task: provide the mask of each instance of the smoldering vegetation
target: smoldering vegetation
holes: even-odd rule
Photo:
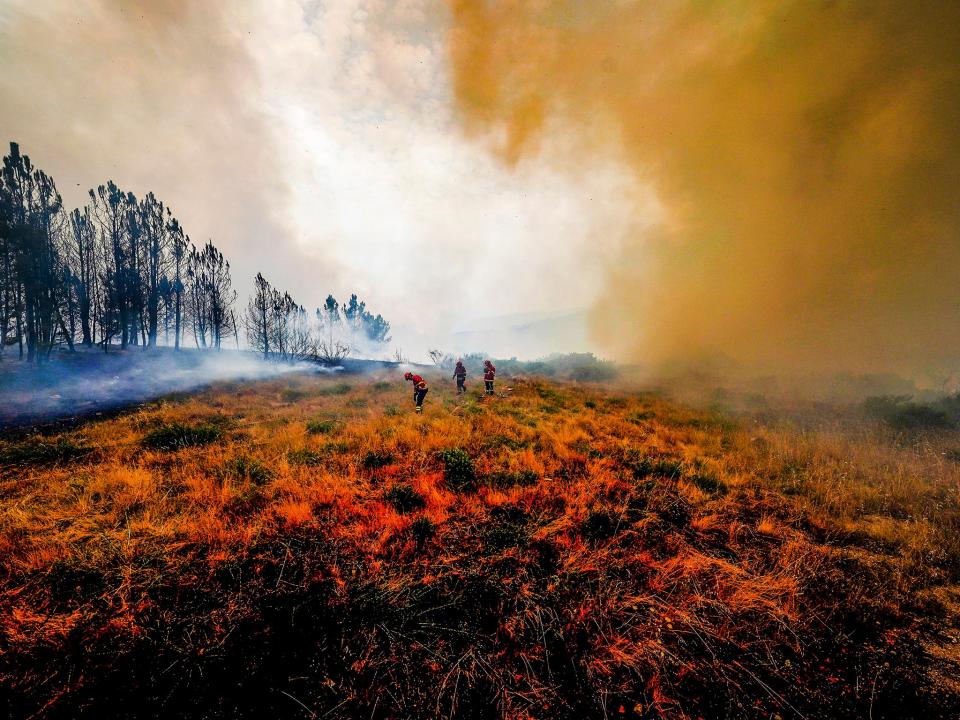
[[[400,382],[403,370],[429,368],[404,361],[373,360],[344,356],[349,347],[349,319],[329,324],[339,329],[335,341],[344,352],[325,354],[323,331],[304,329],[293,321],[284,323],[283,332],[270,332],[269,351],[179,349],[163,347],[103,351],[81,347],[56,353],[45,363],[35,367],[18,361],[15,357],[0,357],[0,430],[23,434],[35,426],[47,424],[62,426],[165,397],[185,396],[203,387],[218,382],[250,382],[292,373],[342,374],[346,376],[365,376],[391,370],[398,372],[392,380]],[[617,379],[621,371],[615,364],[586,353],[555,354],[538,360],[494,359],[504,376],[532,377],[589,382]],[[482,380],[484,353],[472,353],[462,356],[468,368],[468,386]],[[439,354],[434,365],[445,372],[453,369],[454,356]],[[326,306],[328,318],[338,311],[335,299]],[[332,393],[350,386],[345,384],[328,389]]]
[[[216,381],[253,381],[304,369],[319,371],[319,365],[267,362],[253,353],[227,350],[211,353],[198,350],[175,351],[168,348],[156,348],[148,352],[133,350],[125,352],[77,349],[74,353],[60,353],[56,361],[35,368],[18,362],[13,358],[4,358],[0,366],[0,429],[8,430],[57,420],[71,422],[83,417],[100,414],[144,402],[163,395],[188,393]]]
[[[220,384],[203,393],[30,441],[1,445],[0,486],[0,630],[0,692],[14,716],[93,717],[113,713],[127,717],[574,718],[806,717],[953,718],[960,706],[951,638],[960,636],[959,465],[944,455],[960,445],[958,433],[919,430],[906,439],[837,406],[820,405],[817,423],[800,424],[788,413],[744,416],[708,409],[690,410],[639,384],[549,380],[516,370],[501,370],[510,397],[487,398],[479,386],[458,397],[443,368],[421,370],[432,388],[423,415],[412,414],[410,396],[393,369],[332,377],[296,373],[259,382]]]

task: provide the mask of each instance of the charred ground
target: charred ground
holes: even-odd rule
[[[299,374],[256,382],[220,383],[198,394],[157,401],[123,416],[0,444],[0,694],[10,717],[423,717],[953,717],[956,712],[957,585],[960,565],[958,431],[943,428],[902,431],[849,409],[820,407],[814,412],[717,413],[693,410],[630,386],[513,378],[509,398],[457,397],[436,377],[422,418],[410,414],[410,397],[394,374],[344,377]]]

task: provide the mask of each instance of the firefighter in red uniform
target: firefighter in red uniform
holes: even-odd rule
[[[496,368],[489,359],[484,361],[484,373],[485,391],[487,395],[494,395],[494,383]]]
[[[428,391],[427,384],[423,378],[419,375],[408,372],[404,376],[405,380],[412,381],[414,389],[414,395],[415,409],[417,413],[421,413],[423,401]]]
[[[456,380],[457,394],[461,394],[465,392],[465,380],[467,372],[462,360],[458,360],[454,371],[453,376]]]

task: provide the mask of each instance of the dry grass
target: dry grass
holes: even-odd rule
[[[947,686],[933,682],[925,646],[955,630],[956,614],[945,601],[960,578],[960,464],[948,458],[960,445],[960,433],[893,435],[870,423],[824,411],[820,423],[716,417],[625,388],[516,381],[510,398],[456,397],[435,377],[423,416],[411,414],[408,390],[397,378],[294,376],[270,382],[226,385],[57,436],[0,445],[0,700],[7,695],[12,716],[265,717],[874,717],[948,717],[958,707]]]

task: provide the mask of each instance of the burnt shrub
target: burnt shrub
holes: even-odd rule
[[[426,506],[424,497],[411,486],[406,484],[395,484],[389,489],[385,495],[385,499],[391,504],[398,513],[403,514],[422,509]]]
[[[67,439],[59,438],[54,441],[39,439],[32,439],[0,447],[0,466],[23,466],[49,464],[60,462],[68,462],[82,457],[91,452],[93,448],[79,444]]]
[[[539,572],[544,575],[551,575],[556,573],[560,566],[560,553],[555,543],[547,539],[539,539],[530,543],[530,548],[532,551],[532,559]]]
[[[530,537],[530,531],[528,527],[528,515],[523,509],[515,506],[500,506],[493,509],[490,514],[490,519],[486,524],[482,532],[482,538],[485,549],[489,552],[498,552],[513,547],[524,547],[528,544]]]
[[[467,452],[459,448],[449,448],[440,451],[439,458],[444,468],[444,477],[447,484],[452,490],[463,490],[473,487],[476,481],[476,475],[473,461]]]
[[[608,539],[614,536],[618,530],[619,520],[613,513],[606,509],[593,509],[583,521],[582,528],[583,535],[590,540],[596,541],[600,541]]]
[[[436,528],[434,523],[429,518],[420,516],[412,522],[410,529],[412,535],[419,548],[422,548],[427,542],[433,538],[436,532]]]
[[[175,451],[183,448],[206,445],[215,442],[223,436],[223,429],[211,424],[188,425],[183,423],[175,422],[162,425],[150,431],[143,439],[143,445],[149,449],[169,451]]]
[[[370,450],[362,457],[361,462],[362,466],[367,469],[378,469],[384,467],[393,463],[395,459],[391,452],[383,450]]]
[[[689,524],[691,517],[691,506],[674,488],[659,488],[650,494],[647,501],[647,510],[656,514],[665,521],[677,527],[684,527]]]

